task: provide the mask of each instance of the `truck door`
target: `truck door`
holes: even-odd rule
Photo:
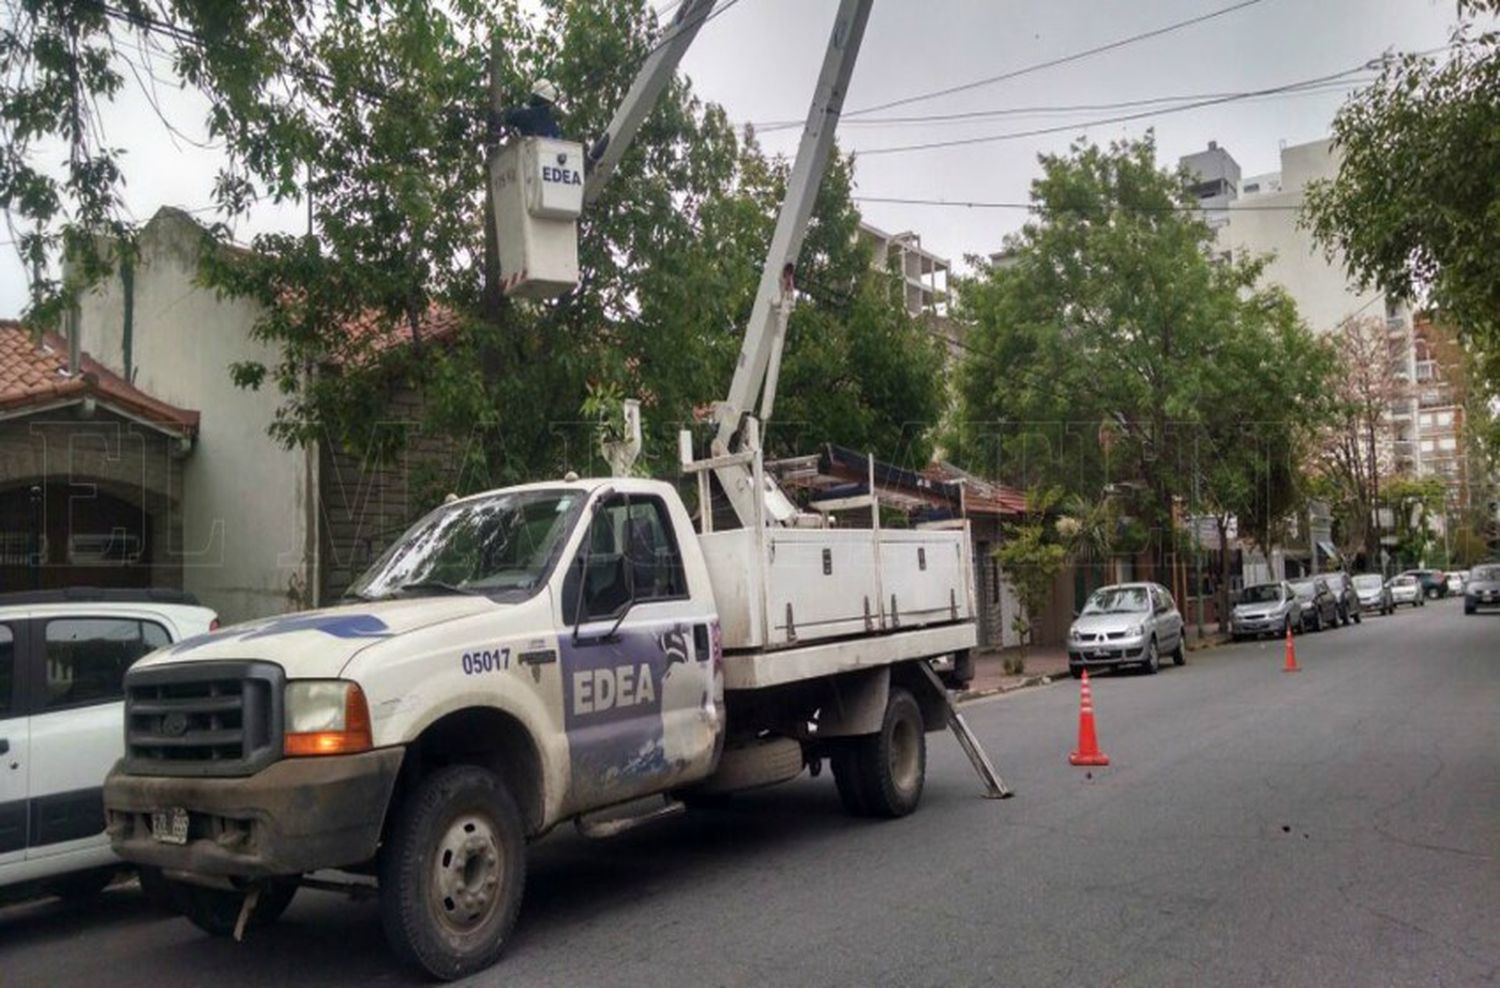
[[[6,884],[6,870],[24,858],[27,834],[27,796],[29,724],[21,705],[21,666],[20,639],[26,628],[25,622],[0,622],[0,885]]]
[[[680,549],[665,502],[652,495],[613,495],[599,505],[564,577],[559,623],[566,726],[573,780],[571,804],[578,809],[602,806],[699,778],[711,769],[720,726],[710,634],[712,601],[694,599],[688,591]]]

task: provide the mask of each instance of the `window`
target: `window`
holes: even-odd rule
[[[1456,437],[1442,437],[1439,441],[1439,448],[1448,451],[1456,450]]]
[[[648,601],[681,598],[687,594],[681,558],[664,504],[658,498],[626,498],[613,498],[596,512],[591,527],[564,582],[563,601],[565,620],[597,620],[619,616],[627,606]],[[583,584],[581,613],[579,583]]]
[[[1436,414],[1436,424],[1443,426],[1447,426],[1452,424],[1454,416],[1452,411],[1444,411]]]
[[[116,701],[123,697],[123,678],[130,665],[150,651],[169,644],[170,640],[164,629],[154,622],[115,618],[56,619],[46,623],[45,635],[46,677],[42,710],[49,710]]]
[[[1421,440],[1421,448],[1423,452],[1432,452],[1435,448],[1434,440],[1428,439]]]
[[[15,643],[13,633],[9,625],[0,624],[0,719],[8,717],[14,708],[15,674]]]

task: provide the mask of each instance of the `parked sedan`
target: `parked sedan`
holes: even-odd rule
[[[1417,607],[1425,606],[1425,597],[1422,586],[1417,577],[1409,574],[1401,574],[1388,581],[1386,585],[1391,595],[1393,608],[1404,603]]]
[[[1379,574],[1367,573],[1352,577],[1353,586],[1358,597],[1359,610],[1364,611],[1372,611],[1385,615],[1392,613],[1394,609],[1391,593],[1385,582]]]
[[[1166,588],[1154,583],[1132,583],[1106,586],[1095,591],[1069,629],[1067,640],[1070,673],[1078,678],[1084,669],[1139,665],[1149,673],[1157,673],[1161,654],[1169,655],[1177,666],[1185,662],[1182,618],[1171,595]]]
[[[1325,579],[1321,577],[1309,577],[1288,582],[1302,606],[1302,631],[1320,631],[1324,627],[1337,627],[1341,613],[1339,603]]]
[[[1464,594],[1466,584],[1470,577],[1470,571],[1450,571],[1446,573],[1446,583],[1449,595],[1457,596]]]
[[[1473,614],[1480,607],[1500,607],[1500,564],[1487,564],[1473,567],[1464,589],[1464,610],[1466,614]]]
[[[1231,613],[1231,632],[1233,638],[1258,637],[1263,634],[1282,635],[1293,629],[1301,629],[1302,606],[1296,594],[1283,582],[1255,585],[1245,588]]]

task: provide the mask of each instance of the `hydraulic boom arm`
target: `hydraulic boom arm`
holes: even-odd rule
[[[716,0],[683,0],[665,36],[649,54],[603,135],[597,140],[588,152],[588,172],[584,187],[584,206],[594,203],[673,75],[682,58],[714,8]]]
[[[727,399],[716,406],[714,456],[726,455],[745,432],[745,420],[760,396],[762,420],[770,417],[787,323],[794,300],[794,269],[817,194],[826,170],[845,96],[874,0],[841,0],[762,273]],[[666,36],[647,57],[605,133],[590,147],[583,194],[585,206],[596,200],[703,24],[712,13],[717,0],[683,0]],[[768,478],[758,492],[751,468],[741,461],[718,467],[715,472],[741,523],[749,527],[762,518],[777,524],[790,523],[796,512],[792,504]]]

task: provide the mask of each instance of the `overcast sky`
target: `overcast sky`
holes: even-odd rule
[[[1387,50],[1421,50],[1443,45],[1454,18],[1454,0],[1262,0],[1220,17],[1092,57],[956,94],[868,114],[873,118],[1123,102],[1161,97],[1261,90],[1350,70]],[[1278,147],[1322,138],[1345,93],[1324,91],[1228,103],[1084,129],[1082,124],[1131,110],[1026,113],[952,122],[868,125],[847,118],[839,134],[844,149],[864,150],[1064,126],[1063,133],[932,150],[863,156],[857,165],[858,194],[883,197],[1024,202],[1039,153],[1063,150],[1078,135],[1097,141],[1139,136],[1154,127],[1163,163],[1216,141],[1238,160],[1246,176],[1278,169]],[[966,83],[1080,51],[1230,6],[1230,0],[882,0],[876,2],[845,107],[850,111]],[[706,25],[683,64],[701,97],[724,104],[732,119],[761,123],[803,118],[837,4],[835,0],[739,0]],[[128,149],[126,207],[142,221],[164,203],[200,210],[208,204],[219,155],[165,135],[147,101],[133,87],[107,120],[111,141]],[[915,230],[928,248],[959,263],[965,254],[990,252],[1025,219],[1023,211],[865,203],[866,219],[891,232]],[[11,245],[0,251],[0,316],[15,316],[25,304],[25,278]],[[296,206],[266,206],[235,232],[242,239],[266,229],[303,229]],[[164,91],[156,98],[173,119],[200,120],[205,106],[197,95]],[[800,131],[796,128],[762,133],[767,148],[792,152]]]

